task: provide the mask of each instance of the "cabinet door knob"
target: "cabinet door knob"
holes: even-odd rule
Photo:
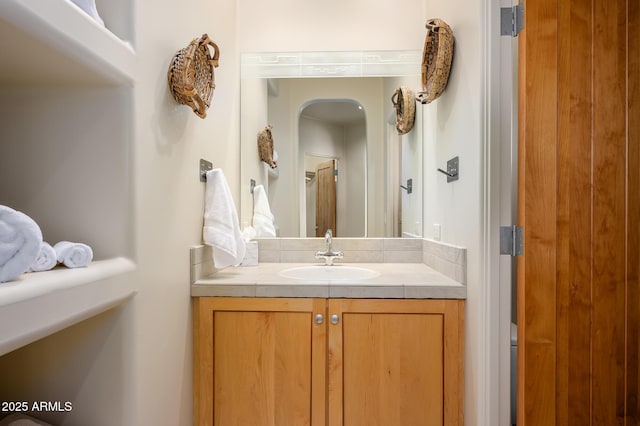
[[[318,324],[322,324],[324,320],[324,316],[321,314],[316,314],[315,317],[315,323]]]
[[[339,316],[337,314],[333,314],[332,316],[331,314],[331,318],[330,320],[333,325],[335,325],[339,323]]]

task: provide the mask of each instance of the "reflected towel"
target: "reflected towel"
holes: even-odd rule
[[[57,258],[57,254],[53,247],[47,242],[42,242],[39,253],[36,259],[32,264],[29,271],[36,272],[41,272],[49,270],[55,267],[58,263]]]
[[[56,253],[57,261],[69,268],[79,268],[88,266],[93,258],[93,252],[90,246],[83,243],[64,241],[60,241],[53,246]]]
[[[19,275],[27,271],[32,264],[36,259],[40,250],[40,246],[42,242],[42,233],[35,221],[25,214],[15,210],[6,206],[0,205],[0,282],[6,282],[14,279]]]
[[[276,235],[274,223],[274,216],[271,212],[266,191],[265,190],[263,185],[258,185],[254,187],[253,193],[254,203],[253,222],[253,226],[256,232],[256,236],[261,237],[275,237]]]
[[[221,268],[238,265],[245,256],[245,243],[240,229],[235,204],[223,172],[220,168],[207,171],[206,177],[205,204],[204,215],[203,240],[205,244],[212,246],[214,264],[215,268]]]

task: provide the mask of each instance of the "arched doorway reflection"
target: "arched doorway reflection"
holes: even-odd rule
[[[361,104],[354,100],[348,99],[332,100],[318,99],[307,103],[300,111],[298,127],[299,131],[299,151],[302,168],[300,177],[304,182],[304,201],[301,205],[301,216],[306,224],[306,237],[323,236],[327,229],[332,229],[334,236],[347,237],[363,237],[366,233],[366,171],[367,155],[366,114]]]

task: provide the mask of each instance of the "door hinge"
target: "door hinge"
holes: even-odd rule
[[[524,27],[524,19],[525,7],[524,0],[516,6],[501,8],[501,36],[508,36],[517,37],[519,33]]]
[[[523,247],[524,243],[524,233],[522,227],[513,225],[514,226],[500,226],[500,255],[518,256],[522,256],[524,253]]]

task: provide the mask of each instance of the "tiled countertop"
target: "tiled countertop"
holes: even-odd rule
[[[210,275],[195,279],[191,286],[191,296],[196,297],[218,296],[235,297],[300,297],[339,298],[379,298],[466,299],[466,286],[442,274],[422,263],[348,263],[349,266],[368,268],[380,273],[378,277],[362,280],[298,280],[281,277],[279,272],[289,268],[307,265],[303,263],[261,263],[257,266],[227,268]]]

